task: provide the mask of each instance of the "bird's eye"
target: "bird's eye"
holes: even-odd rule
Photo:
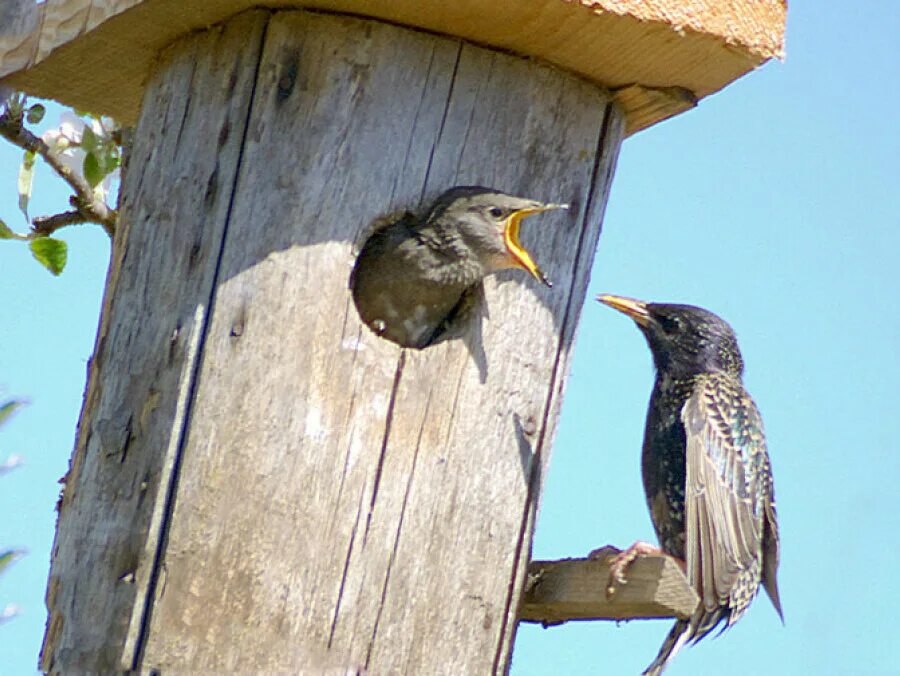
[[[502,217],[504,213],[502,209],[498,207],[491,207],[488,212],[492,218],[498,219]]]
[[[665,316],[660,316],[656,319],[658,323],[665,333],[672,333],[676,331],[680,328],[680,322],[676,318],[672,318]]]

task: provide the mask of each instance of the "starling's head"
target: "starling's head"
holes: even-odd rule
[[[701,373],[724,372],[740,377],[743,367],[743,363],[734,332],[728,324],[716,315],[702,308],[686,305],[651,303],[613,295],[600,295],[599,301],[629,316],[634,320],[645,336],[652,352],[657,370],[671,375],[676,378],[687,378]]]
[[[559,204],[545,204],[537,201],[514,196],[483,187],[456,187],[442,194],[435,203],[427,219],[428,224],[453,227],[467,253],[476,257],[486,274],[508,268],[520,267],[548,286],[552,285],[519,240],[519,231],[522,220],[528,216],[555,209],[566,209],[569,205]]]

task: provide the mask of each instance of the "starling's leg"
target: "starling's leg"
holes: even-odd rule
[[[609,585],[607,589],[607,594],[613,594],[615,591],[615,586],[626,584],[625,572],[632,562],[639,556],[656,555],[663,555],[662,550],[652,544],[642,541],[635,541],[631,546],[614,557],[610,562],[610,574]]]
[[[606,591],[608,598],[614,594],[617,586],[626,584],[625,572],[631,563],[640,556],[656,555],[669,556],[659,548],[647,542],[637,541],[626,550],[622,551],[608,545],[602,548],[595,550],[589,554],[589,558],[608,560],[610,565],[610,575]],[[677,559],[673,559],[685,570],[686,568],[684,562]]]

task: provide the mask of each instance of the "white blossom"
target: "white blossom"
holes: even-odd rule
[[[20,606],[13,604],[9,604],[0,611],[0,624],[9,620],[15,617],[20,614],[21,610]]]
[[[24,458],[16,454],[8,456],[7,460],[0,464],[0,476],[24,464]]]
[[[105,139],[109,137],[114,127],[112,120],[106,117],[99,119],[92,118],[88,121],[68,110],[60,114],[60,122],[58,128],[46,130],[41,137],[53,154],[58,156],[62,164],[70,170],[79,175],[83,175],[83,164],[86,153],[81,146],[84,130],[88,123],[96,136]],[[118,168],[103,179],[94,189],[95,197],[105,201],[107,197],[113,181],[118,179],[120,173]]]

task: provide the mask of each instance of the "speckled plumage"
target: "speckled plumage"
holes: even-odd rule
[[[779,554],[779,542],[772,477],[761,416],[742,382],[743,362],[732,328],[713,313],[691,306],[647,303],[611,296],[601,296],[601,301],[631,316],[642,330],[652,351],[657,374],[648,409],[642,457],[642,472],[648,505],[662,551],[686,562],[686,575],[700,597],[701,603],[691,619],[676,622],[654,661],[644,674],[659,674],[685,643],[698,641],[719,625],[731,626],[743,615],[762,583],[780,616],[781,612],[776,579]]]

